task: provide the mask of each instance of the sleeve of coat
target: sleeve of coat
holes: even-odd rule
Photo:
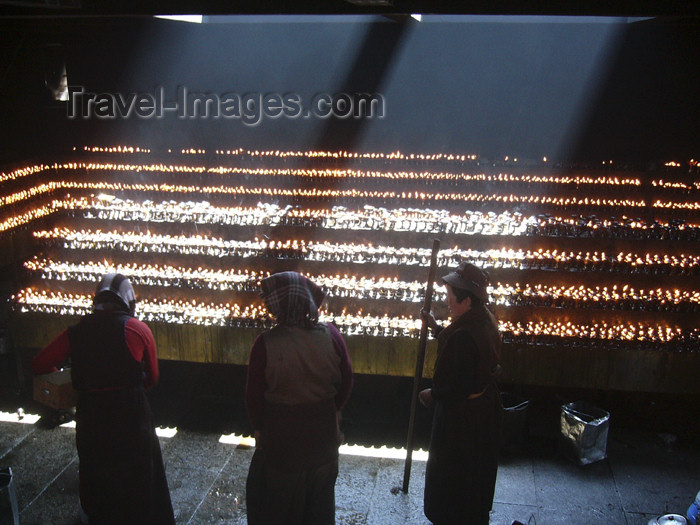
[[[329,329],[336,351],[340,358],[341,384],[338,392],[335,398],[335,403],[338,410],[342,409],[348,401],[353,384],[353,373],[348,351],[346,345],[342,336],[338,330],[334,325],[329,324]]]
[[[261,430],[263,422],[265,401],[264,396],[266,388],[265,371],[267,362],[266,357],[266,348],[263,336],[259,335],[254,342],[250,354],[247,375],[245,399],[248,416],[254,431]]]
[[[68,358],[70,354],[70,346],[69,342],[68,331],[64,330],[52,341],[45,347],[32,359],[31,366],[32,370],[35,375],[47,374],[57,370],[57,366]]]

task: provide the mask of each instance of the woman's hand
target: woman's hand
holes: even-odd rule
[[[433,330],[437,329],[439,326],[431,310],[426,312],[424,309],[421,309],[420,314],[422,320],[427,323],[428,327]]]
[[[432,389],[428,388],[423,390],[419,392],[419,400],[423,406],[428,407],[432,405],[433,401],[432,393]]]

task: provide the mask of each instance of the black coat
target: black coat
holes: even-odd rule
[[[426,471],[424,502],[425,515],[434,523],[441,525],[488,525],[496,481],[502,407],[492,370],[498,359],[500,340],[494,318],[482,307],[477,310],[471,310],[451,325],[441,334],[434,377],[433,397],[435,404],[429,456]]]

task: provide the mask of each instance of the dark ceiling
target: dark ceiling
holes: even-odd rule
[[[83,144],[128,142],[168,147],[236,145],[242,147],[307,148],[434,152],[475,152],[490,158],[513,154],[525,158],[556,157],[596,163],[603,159],[639,163],[697,158],[699,68],[697,38],[700,21],[700,2],[673,1],[605,2],[537,1],[438,2],[396,0],[390,5],[357,5],[344,0],[281,2],[222,2],[65,0],[20,1],[0,0],[0,144],[0,159],[25,158],[38,151],[61,150]],[[66,54],[71,86],[85,86],[90,93],[142,93],[160,86],[171,96],[180,85],[208,93],[295,92],[310,98],[315,93],[382,93],[390,106],[385,119],[270,119],[256,127],[225,119],[68,119],[65,104],[47,99],[48,50],[55,46]],[[220,17],[232,22],[191,24],[153,19],[150,15],[187,14],[380,14],[384,16],[296,17]],[[490,17],[486,22],[468,20],[480,17],[425,16],[421,24],[406,16],[412,13],[495,15],[582,15],[558,22],[555,17]]]
[[[588,1],[556,0],[503,0],[499,1],[469,0],[464,1],[390,0],[277,0],[271,1],[249,0],[209,0],[195,3],[183,0],[1,0],[0,5],[0,15],[15,16],[102,15],[205,14],[410,14],[414,13],[433,14],[549,15],[622,16],[700,16],[700,2],[681,0],[592,0]]]

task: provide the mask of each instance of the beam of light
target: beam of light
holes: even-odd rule
[[[339,453],[342,455],[366,457],[371,458],[402,459],[406,459],[406,450],[403,448],[392,448],[384,446],[378,447],[366,447],[358,445],[352,445],[344,444],[339,447]],[[255,447],[255,439],[252,437],[233,434],[221,435],[219,439],[219,443],[237,446],[238,447]],[[428,452],[421,449],[413,452],[412,458],[417,461],[427,461],[428,456]]]
[[[168,439],[174,437],[177,433],[177,428],[163,427],[157,427],[155,430],[156,435],[161,438],[164,438]],[[69,428],[76,429],[76,424],[75,420],[72,420],[60,425],[63,428]]]
[[[201,24],[203,20],[203,15],[155,15],[154,17],[156,18],[169,20],[178,21]]]
[[[406,449],[402,448],[392,448],[384,446],[378,447],[365,447],[357,445],[352,445],[342,444],[339,449],[339,453],[342,455],[389,459],[400,459],[402,460],[406,458]],[[418,461],[427,461],[428,457],[428,452],[420,449],[412,453],[412,459]]]
[[[20,408],[17,412],[6,412],[0,411],[0,422],[6,423],[36,424],[41,419],[41,415],[26,413]],[[163,427],[159,427],[155,429],[157,437],[168,438],[173,438],[177,433],[177,428]],[[63,428],[76,428],[76,424],[75,419],[59,425]]]
[[[6,412],[0,411],[0,422],[28,424],[34,424],[38,422],[41,416],[37,414],[29,414],[20,409],[19,411],[13,412]],[[177,428],[164,427],[159,427],[155,429],[157,437],[168,438],[173,438],[177,433]],[[59,425],[63,428],[76,428],[76,424],[75,419]]]
[[[35,424],[40,418],[40,416],[36,414],[31,414],[25,413],[21,408],[17,411],[13,412],[6,412],[0,411],[0,422],[18,423],[25,424]]]
[[[232,445],[236,446],[253,448],[255,445],[255,439],[250,436],[246,436],[238,435],[233,433],[226,435],[221,435],[219,439],[219,443]]]
[[[565,124],[563,136],[555,155],[560,158],[578,147],[579,143],[585,139],[590,116],[594,112],[608,80],[614,76],[614,70],[615,60],[623,43],[626,31],[627,19],[623,18],[600,18],[591,27],[594,32],[584,48],[579,48],[577,56],[577,66],[580,72],[579,81],[572,88],[570,92],[572,97],[569,101],[567,111],[562,114],[562,120]]]
[[[163,438],[170,438],[174,437],[177,433],[177,428],[173,427],[157,427],[155,430],[157,436]]]

